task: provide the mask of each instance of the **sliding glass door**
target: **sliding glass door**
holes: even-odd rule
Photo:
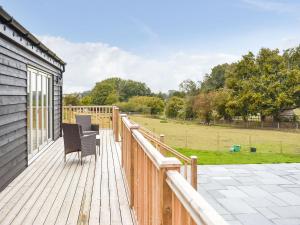
[[[52,140],[52,79],[50,75],[39,70],[28,68],[27,99],[28,104],[27,113],[28,140],[28,155],[30,159]]]

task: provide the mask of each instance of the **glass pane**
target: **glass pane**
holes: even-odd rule
[[[37,127],[37,131],[38,145],[39,147],[42,143],[42,100],[41,83],[41,76],[39,75],[37,75],[37,96],[38,94],[37,103],[37,112],[38,116],[37,123],[38,121]]]
[[[44,143],[47,142],[47,113],[48,109],[47,104],[47,77],[43,76],[42,79],[42,90],[43,106],[43,133],[42,131],[43,135],[43,141]]]
[[[31,102],[32,102],[31,97],[31,91],[30,83],[31,79],[30,76],[30,71],[28,72],[27,83],[27,132],[28,138],[27,136],[28,144],[28,154],[32,153],[31,152],[31,120]]]
[[[32,146],[31,150],[33,151],[33,150],[37,149],[37,113],[36,114],[37,110],[36,106],[37,100],[36,102],[37,98],[36,83],[36,73],[31,73],[31,87],[32,111],[31,109],[32,115],[31,114],[32,122],[32,129],[31,134],[32,142]]]
[[[51,139],[52,137],[52,130],[51,132],[52,126],[52,100],[51,95],[52,97],[51,79],[50,78],[46,79],[48,80],[48,108],[49,108],[48,113],[48,139]]]

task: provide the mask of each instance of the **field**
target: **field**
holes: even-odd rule
[[[200,164],[230,164],[259,163],[300,162],[300,133],[296,132],[291,132],[268,130],[247,129],[231,128],[215,126],[209,126],[197,124],[190,122],[186,122],[156,119],[140,116],[130,116],[130,118],[141,125],[158,134],[165,134],[165,143],[188,156],[193,155],[198,155]],[[241,152],[237,153],[231,153],[230,149],[233,144],[241,146]],[[257,153],[252,153],[249,152],[250,146],[257,148]]]

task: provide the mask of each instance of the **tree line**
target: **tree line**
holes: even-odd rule
[[[89,92],[78,95],[69,95],[65,97],[65,104],[98,105],[118,105],[122,111],[155,114],[160,114],[165,113],[166,117],[185,119],[199,119],[209,124],[211,120],[216,119],[232,120],[234,117],[239,116],[246,122],[250,117],[259,115],[262,121],[270,118],[274,121],[279,121],[281,113],[288,109],[293,109],[300,106],[300,46],[288,49],[282,53],[277,49],[261,48],[257,55],[249,52],[238,61],[230,64],[226,63],[213,67],[210,73],[205,75],[204,80],[196,82],[191,80],[186,80],[181,83],[178,90],[171,90],[167,93],[153,93],[145,83],[117,78],[112,78],[104,80],[96,84],[94,88]]]

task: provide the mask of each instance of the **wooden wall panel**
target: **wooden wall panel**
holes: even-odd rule
[[[19,174],[28,166],[27,145],[27,69],[29,65],[52,75],[53,93],[53,117],[54,121],[53,128],[53,137],[55,141],[61,134],[62,96],[62,83],[56,78],[62,76],[62,71],[53,65],[39,58],[22,48],[17,44],[0,34],[0,191],[4,188]]]
[[[26,64],[1,54],[0,55],[0,190],[4,188],[18,173],[26,168],[27,162],[27,135],[26,120],[27,118],[26,113],[27,79]]]

